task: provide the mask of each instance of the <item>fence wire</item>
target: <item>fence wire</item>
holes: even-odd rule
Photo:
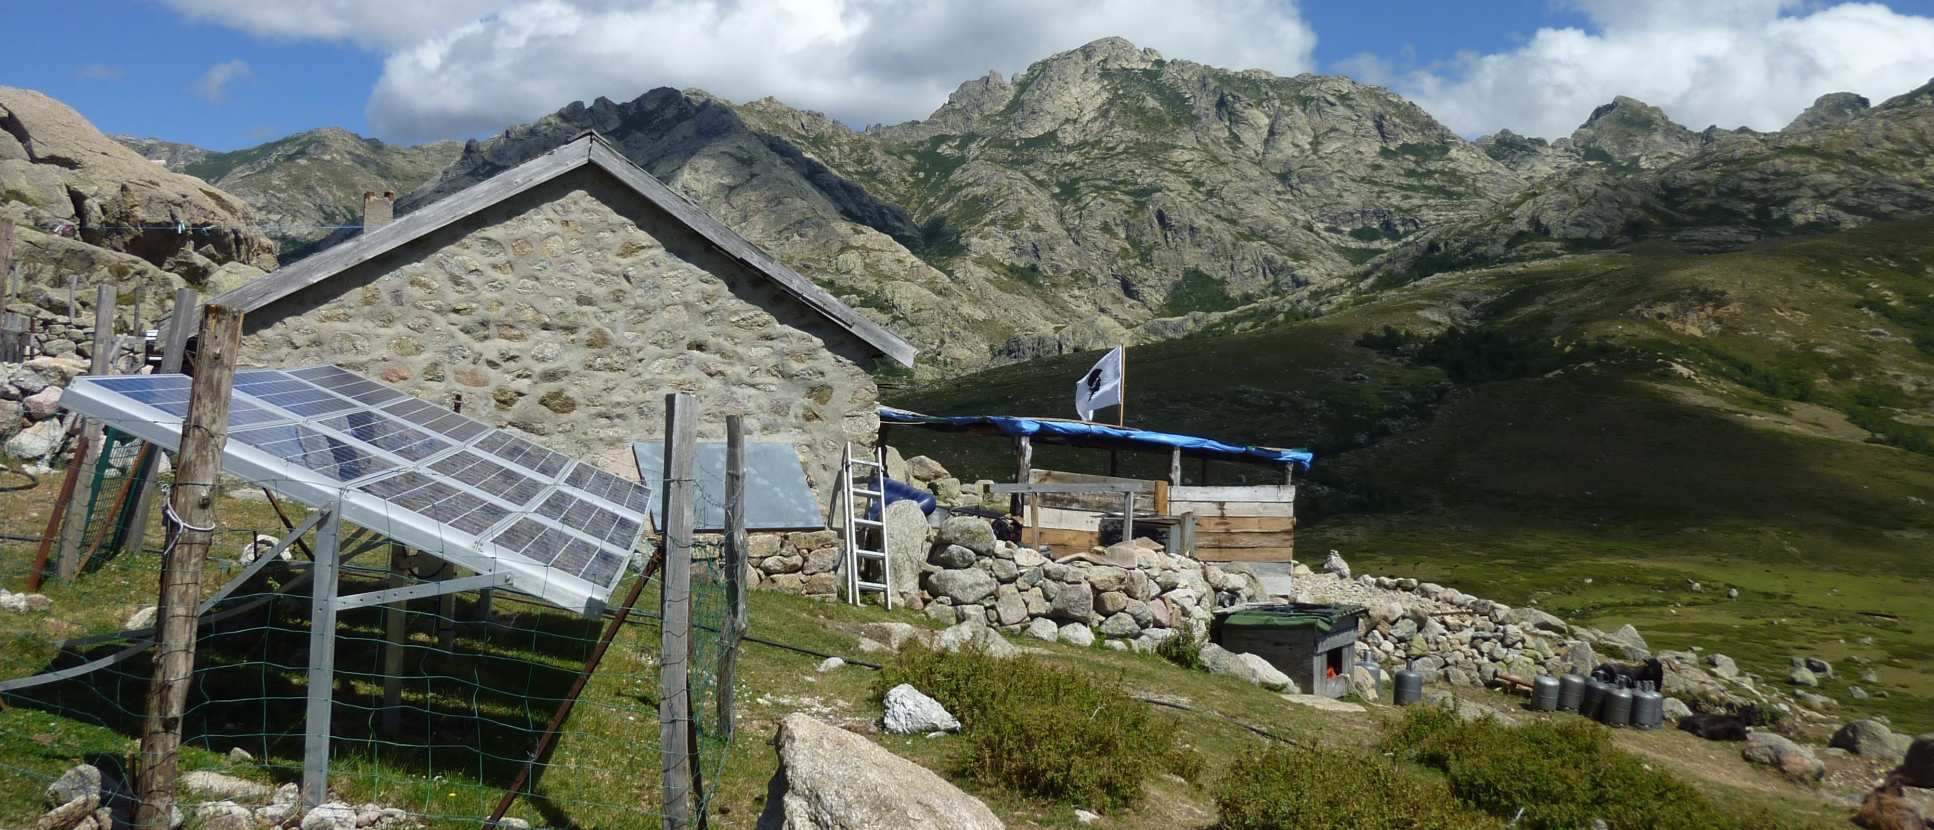
[[[327,800],[356,805],[375,826],[479,827],[527,763],[533,772],[509,815],[536,827],[637,827],[660,821],[658,580],[644,587],[637,609],[649,624],[622,626],[546,757],[534,757],[540,738],[600,639],[609,619],[574,614],[502,589],[342,610],[336,622]],[[155,604],[164,558],[151,549],[101,557],[71,582],[47,581],[52,613],[0,617],[0,681],[63,670],[122,654],[122,659],[66,679],[0,694],[0,825],[31,825],[48,809],[42,791],[77,763],[102,771],[110,810],[123,821],[133,814],[133,767],[146,710],[152,653],[122,629],[134,609]],[[293,546],[203,613],[183,732],[180,768],[224,773],[258,785],[233,794],[177,788],[177,805],[190,818],[238,804],[259,824],[281,822],[294,813],[295,783],[302,777],[308,691],[312,561]],[[717,672],[721,657],[736,643],[718,548],[703,543],[693,557],[690,716],[702,786],[693,808],[703,811],[722,776],[731,736],[721,725]],[[455,567],[422,553],[410,558],[402,578],[392,574],[391,545],[378,527],[360,535],[344,525],[340,596],[457,575]],[[0,587],[21,591],[55,488],[44,486],[0,501]],[[281,537],[280,523],[262,518],[265,505],[223,499],[216,515],[238,514],[215,531],[203,577],[206,598],[252,559],[258,528]],[[76,493],[74,509],[87,509],[91,541],[151,518],[116,515],[116,493],[136,441],[119,440]],[[639,578],[636,558],[610,595],[617,603]]]

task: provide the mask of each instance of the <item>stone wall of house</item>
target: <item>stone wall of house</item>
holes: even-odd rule
[[[725,414],[743,413],[749,438],[794,441],[822,507],[829,504],[844,441],[871,447],[877,435],[877,388],[867,371],[876,356],[865,344],[596,170],[580,170],[248,315],[243,355],[249,364],[273,366],[336,363],[442,404],[461,394],[464,413],[537,436],[540,443],[627,475],[635,474],[630,442],[663,436],[663,395],[677,390],[692,394],[701,410],[700,440],[722,440]]]

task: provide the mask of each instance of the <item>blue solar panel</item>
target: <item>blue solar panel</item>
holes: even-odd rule
[[[255,428],[232,433],[230,439],[256,448],[277,458],[297,464],[341,482],[346,482],[395,468],[395,464],[335,438],[300,424],[291,424]]]
[[[609,588],[621,574],[641,531],[650,491],[635,482],[580,463],[530,441],[331,365],[288,370],[248,369],[237,371],[230,405],[231,447],[249,447],[384,501],[399,521],[386,530],[441,528],[459,543],[464,534],[491,542],[496,549]],[[181,375],[90,378],[84,380],[177,418],[186,416],[191,382]]]

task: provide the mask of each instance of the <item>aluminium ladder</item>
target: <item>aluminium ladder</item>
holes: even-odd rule
[[[879,592],[887,609],[892,608],[887,537],[884,523],[886,502],[885,491],[885,450],[883,445],[872,460],[855,458],[850,441],[843,452],[841,478],[844,495],[843,559],[849,604],[859,604],[865,592]],[[861,562],[878,561],[878,581],[869,581],[860,576]],[[867,549],[860,538],[869,530],[874,531],[879,541],[879,550]],[[869,508],[876,500],[881,508],[877,518],[867,518]]]

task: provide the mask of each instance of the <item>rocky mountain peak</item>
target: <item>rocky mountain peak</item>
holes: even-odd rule
[[[969,123],[1000,110],[1006,106],[1014,95],[1015,89],[998,71],[989,71],[986,75],[963,83],[949,96],[948,100],[929,117],[928,123],[945,129],[964,130]]]
[[[1785,127],[1781,132],[1795,132],[1842,123],[1852,119],[1865,112],[1871,107],[1867,98],[1851,92],[1836,92],[1823,95]]]
[[[1692,154],[1704,143],[1696,133],[1670,119],[1661,109],[1622,94],[1609,103],[1595,108],[1585,122],[1570,136],[1571,146],[1587,160],[1606,164],[1652,168]]]
[[[1139,47],[1122,37],[1112,36],[1098,39],[1073,50],[1052,56],[1041,62],[1045,64],[1072,61],[1082,62],[1103,69],[1145,69],[1164,59],[1155,49]]]

